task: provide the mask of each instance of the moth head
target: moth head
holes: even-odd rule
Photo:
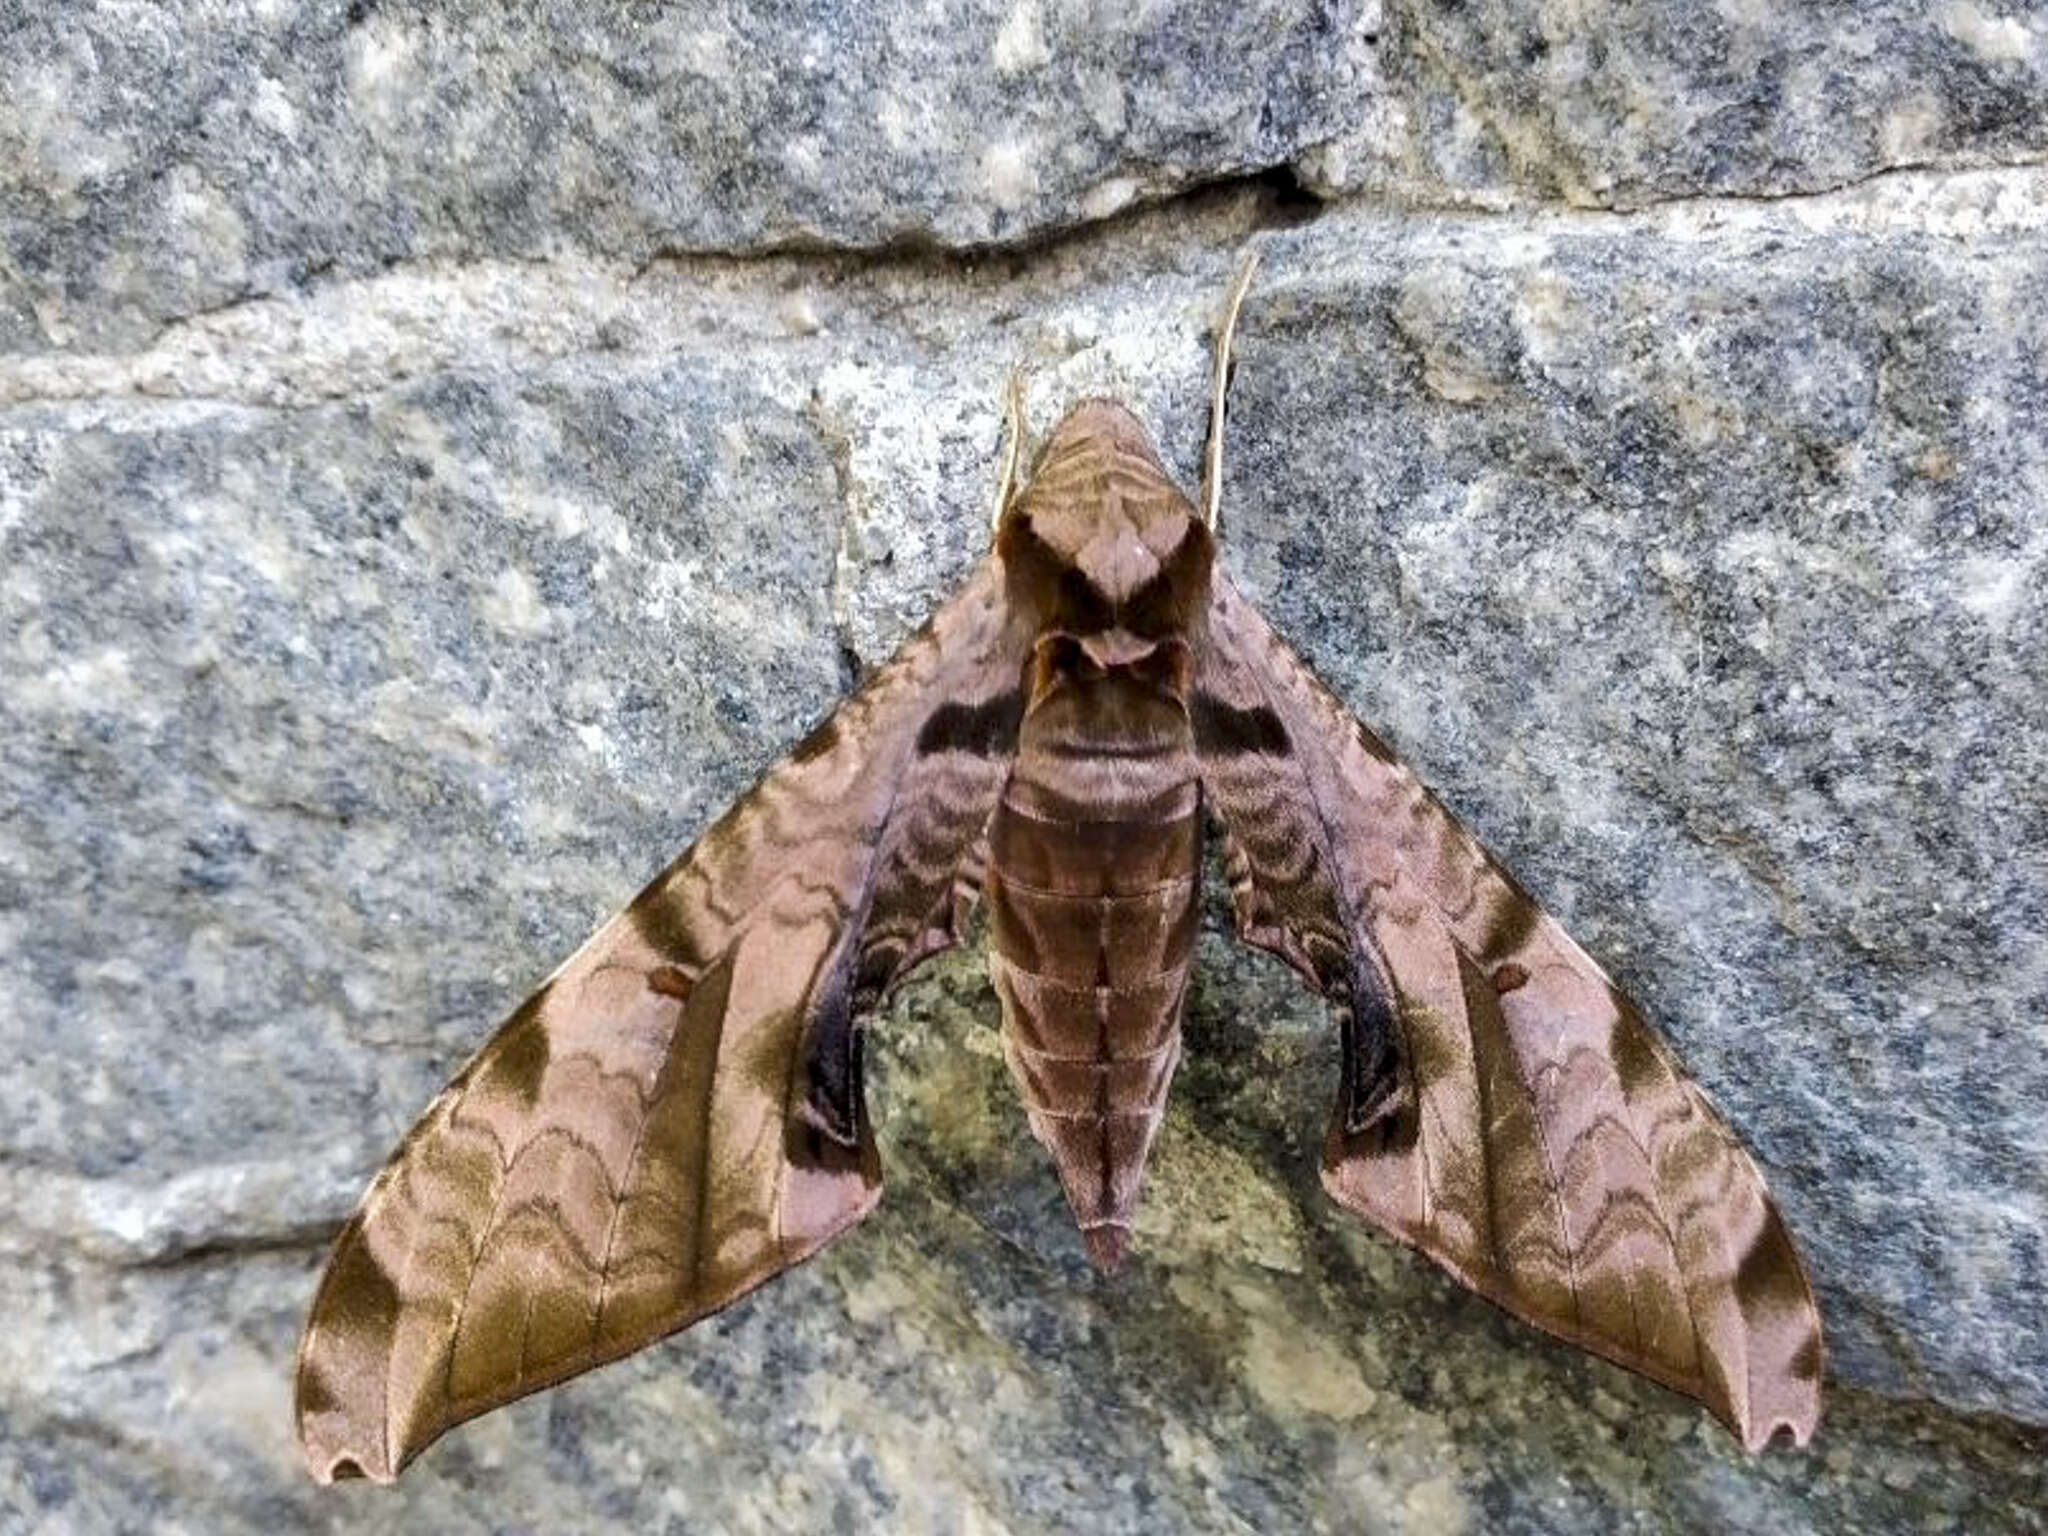
[[[1205,608],[1214,543],[1190,499],[1172,482],[1145,427],[1123,404],[1091,398],[1072,406],[1041,445],[1027,480],[1002,512],[995,541],[1006,568],[1012,602],[1035,616],[1043,633],[1065,635],[1093,649],[1109,647],[1119,659],[1171,637],[1184,635]]]

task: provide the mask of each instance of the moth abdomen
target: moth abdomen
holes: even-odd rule
[[[1103,668],[1064,652],[1020,730],[1017,762],[990,826],[988,884],[992,973],[1003,1005],[1005,1054],[1035,1135],[1051,1155],[1092,1257],[1107,1268],[1121,1259],[1180,1050],[1179,1020],[1198,919],[1201,799],[1185,714],[1176,697],[1142,666]]]

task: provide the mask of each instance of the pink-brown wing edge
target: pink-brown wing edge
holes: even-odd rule
[[[1205,793],[1224,830],[1242,936],[1287,957],[1351,1019],[1350,999],[1334,995],[1331,936],[1348,930],[1359,976],[1384,993],[1401,1083],[1345,1082],[1325,1147],[1324,1182],[1332,1196],[1511,1314],[1704,1403],[1753,1451],[1784,1427],[1803,1445],[1819,1420],[1823,1355],[1819,1317],[1805,1268],[1752,1160],[1658,1037],[1597,966],[1310,671],[1219,571],[1198,671],[1195,714]],[[1347,1074],[1366,1062],[1347,1045]]]
[[[497,1031],[409,1132],[338,1237],[309,1314],[295,1369],[296,1419],[310,1470],[320,1482],[360,1474],[384,1482],[452,1425],[643,1347],[711,1313],[816,1252],[866,1215],[880,1195],[880,1165],[859,1098],[859,1020],[885,990],[923,958],[955,942],[972,894],[972,858],[1014,751],[1020,669],[1029,644],[1005,610],[1000,565],[992,555],[906,647],[589,941]]]

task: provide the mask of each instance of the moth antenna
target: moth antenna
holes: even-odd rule
[[[1027,431],[1025,393],[1027,370],[1022,364],[1010,373],[1005,394],[1005,419],[1007,439],[991,523],[992,531],[998,528],[1015,490],[1024,437]]]
[[[1259,251],[1253,248],[1247,254],[1230,289],[1220,322],[1216,350],[1209,432],[1205,453],[1201,504],[1202,518],[1212,532],[1217,528],[1222,484],[1222,446],[1226,397],[1230,378],[1232,342],[1241,307],[1259,262]]]

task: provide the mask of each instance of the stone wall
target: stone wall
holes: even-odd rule
[[[866,7],[242,0],[111,6],[0,0],[0,1050],[0,1529],[1386,1531],[2042,1529],[2048,1481],[2048,10],[2014,0],[1684,5],[1649,0]],[[1266,254],[1241,334],[1223,537],[1239,583],[1642,1002],[1756,1153],[1813,1268],[1831,1343],[1829,1414],[1812,1449],[1749,1458],[1691,1405],[1519,1327],[1325,1204],[1314,1167],[1336,1056],[1322,1010],[1210,911],[1182,1069],[1131,1266],[1095,1277],[1004,1074],[978,956],[934,965],[876,1023],[870,1082],[891,1183],[882,1211],[831,1253],[679,1340],[459,1430],[389,1490],[311,1487],[289,1430],[289,1359],[327,1238],[385,1152],[494,1022],[944,596],[985,543],[1005,375],[1025,362],[1037,425],[1086,392],[1130,400],[1192,484],[1204,421],[1208,323],[1244,247]]]

